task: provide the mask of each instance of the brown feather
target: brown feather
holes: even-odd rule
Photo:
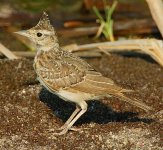
[[[127,102],[140,108],[146,111],[148,111],[152,109],[152,108],[148,106],[144,103],[136,99],[131,99],[127,97],[122,93],[125,92],[133,92],[132,90],[124,89],[114,84],[110,84],[109,82],[104,82],[107,78],[100,76],[100,78],[93,78],[93,77],[88,80],[86,76],[86,80],[74,86],[73,85],[73,89],[83,92],[88,93],[94,94],[96,98],[96,96],[112,95],[118,98],[123,101]]]
[[[62,51],[55,52],[53,51],[50,51],[40,54],[35,65],[37,69],[38,70],[36,70],[40,80],[39,80],[44,86],[50,90],[50,91],[55,92],[59,91],[59,89],[64,89],[76,91],[85,93],[89,93],[94,97],[98,97],[106,95],[112,95],[119,98],[120,99],[129,103],[145,110],[149,110],[150,108],[142,102],[135,99],[131,99],[127,97],[122,93],[125,92],[132,92],[132,90],[124,89],[121,87],[117,86],[114,82],[114,81],[109,78],[104,77],[101,73],[94,71],[91,66],[84,61],[78,58],[72,54]],[[49,57],[54,59],[55,60],[54,62],[51,58],[49,62]]]

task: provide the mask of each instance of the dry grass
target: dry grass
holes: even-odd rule
[[[135,40],[126,40],[122,41],[108,42],[96,43],[81,45],[77,45],[75,44],[68,47],[67,45],[66,48],[69,51],[73,52],[82,51],[86,51],[90,50],[90,54],[91,52],[92,51],[101,51],[101,50],[106,52],[107,53],[111,52],[126,51],[134,51],[147,54],[151,56],[154,60],[162,66],[163,66],[163,42],[162,40],[150,39],[139,39]]]
[[[10,51],[10,50],[0,43],[0,52],[6,56],[7,58],[12,59],[17,59],[17,56]]]

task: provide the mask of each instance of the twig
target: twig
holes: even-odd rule
[[[15,55],[8,49],[3,45],[0,43],[0,52],[4,54],[7,58],[12,59],[17,59],[19,58]]]
[[[161,32],[163,38],[163,18],[162,20],[163,12],[163,1],[161,0],[146,0],[150,9],[152,16],[156,23],[158,27],[160,32]]]
[[[162,66],[163,66],[163,42],[162,40],[150,39],[138,39],[136,40],[126,40],[122,41],[108,42],[95,43],[82,45],[76,45],[72,47],[71,48],[71,52],[87,50],[93,50],[102,49],[108,51],[106,52],[111,52],[126,51],[124,50],[131,51],[137,51],[141,53],[144,53],[149,55],[157,62]]]
[[[130,43],[129,42],[127,46],[127,42],[125,46],[124,44],[126,43],[121,43],[123,44],[118,46],[114,49],[108,49],[108,47],[102,46],[99,48],[107,49],[109,51],[122,51],[126,50],[131,51],[137,51],[141,53],[144,53],[149,55],[157,62],[162,66],[163,66],[163,41],[161,40],[151,39],[148,39],[144,40],[136,40],[134,41],[133,39],[133,45]],[[135,41],[135,45],[134,43]]]

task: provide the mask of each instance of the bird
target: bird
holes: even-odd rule
[[[37,51],[34,60],[33,66],[35,71],[37,75],[37,78],[42,85],[49,91],[54,94],[58,96],[62,99],[66,101],[71,102],[76,104],[76,108],[64,125],[59,128],[60,132],[55,133],[58,135],[66,134],[69,130],[73,129],[74,124],[87,110],[88,104],[87,106],[87,101],[92,100],[99,100],[103,97],[108,97],[112,96],[116,97],[121,100],[127,102],[140,108],[146,111],[153,109],[141,101],[134,98],[132,99],[128,98],[125,94],[127,92],[131,92],[132,90],[123,88],[115,83],[112,79],[105,77],[99,72],[97,71],[90,65],[84,60],[77,56],[72,53],[65,50],[60,47],[57,35],[55,29],[52,24],[51,24],[47,13],[43,11],[43,14],[37,25],[29,29],[15,32],[20,35],[28,38],[35,44]]]

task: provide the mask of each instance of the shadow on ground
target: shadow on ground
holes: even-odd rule
[[[156,61],[148,55],[143,53],[135,52],[131,51],[133,52],[128,51],[125,51],[121,52],[115,52],[113,53],[124,57],[131,58],[139,58],[144,60],[150,63],[154,63],[153,64],[155,63],[156,65]]]
[[[94,122],[100,124],[105,124],[111,122],[139,122],[150,123],[154,121],[152,119],[144,118],[140,118],[138,117],[138,113],[130,112],[117,112],[112,110],[111,108],[99,101],[88,101],[88,109],[86,113],[78,120],[76,124],[80,124]],[[51,93],[47,90],[44,88],[41,89],[39,96],[40,100],[46,104],[49,108],[53,110],[54,114],[65,122],[69,117],[75,109],[75,104],[68,102],[65,101],[61,99],[57,96]]]

